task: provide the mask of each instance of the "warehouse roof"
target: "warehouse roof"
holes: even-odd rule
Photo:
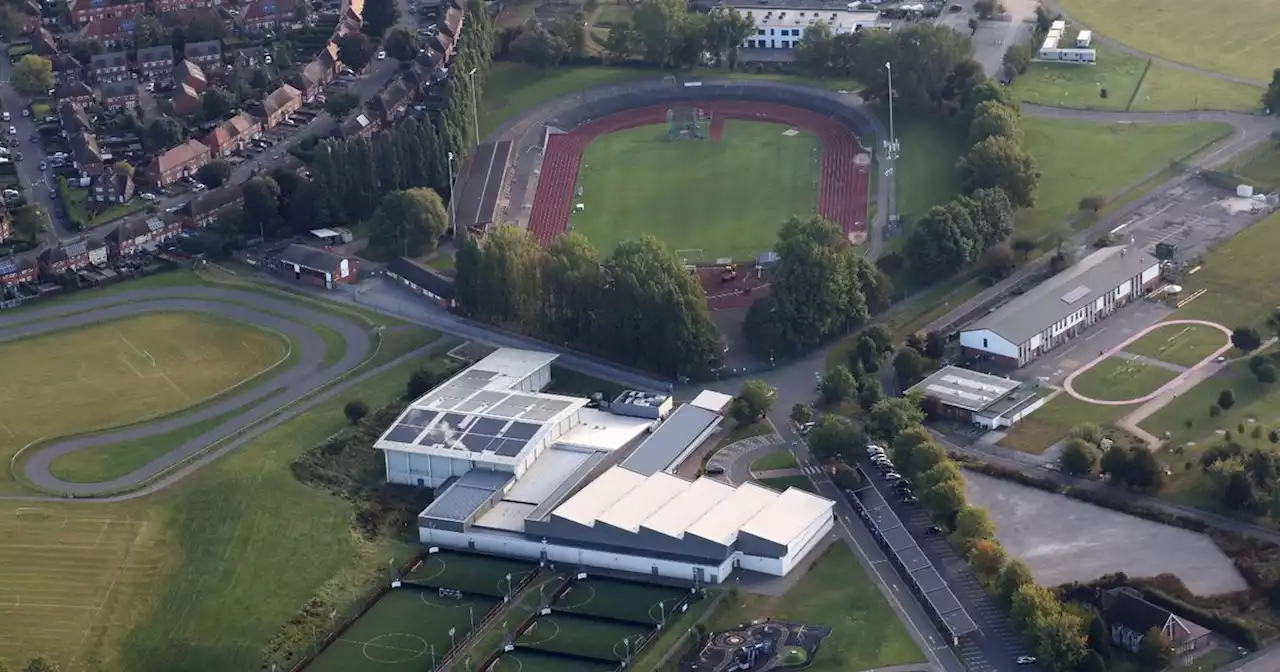
[[[1015,345],[1019,345],[1092,302],[1112,291],[1126,281],[1159,263],[1154,257],[1142,250],[1123,245],[1103,248],[1093,253],[1072,267],[1054,276],[1022,295],[1012,300],[966,327],[964,331],[989,330]]]
[[[706,513],[687,528],[686,533],[725,545],[732,543],[736,538],[739,529],[766,506],[780,495],[776,492],[752,483],[743,483],[733,493],[721,500]]]
[[[468,519],[491,497],[513,478],[511,473],[474,469],[454,480],[436,495],[435,499],[419,516],[452,521],[463,521]]]
[[[643,434],[654,421],[650,419],[617,415],[596,409],[584,408],[579,411],[579,423],[555,441],[560,444],[565,444],[598,450],[613,451],[622,448]]]
[[[699,437],[717,424],[722,419],[718,414],[690,404],[686,404],[675,411],[642,443],[622,462],[622,466],[641,474],[651,474],[663,471],[671,467]]]
[[[1018,381],[973,371],[954,366],[947,366],[908,389],[917,390],[926,396],[947,405],[975,412],[981,411],[1019,387]]]
[[[644,476],[623,468],[613,467],[604,472],[554,510],[553,515],[587,526],[593,525],[597,517],[621,499],[628,493],[646,481]]]
[[[535,505],[504,500],[499,502],[475,521],[475,525],[483,527],[519,532],[524,531],[524,522],[527,517],[536,507]]]
[[[642,483],[627,493],[597,517],[597,521],[622,529],[634,532],[638,530],[642,522],[669,501],[690,487],[691,483],[681,478],[665,473],[658,473],[649,477]]]
[[[832,501],[795,487],[790,487],[769,503],[739,529],[742,532],[786,546],[794,540],[815,520],[823,515],[827,515],[834,505]]]
[[[722,413],[732,401],[733,397],[730,395],[710,390],[702,390],[689,404],[716,413]]]
[[[642,527],[677,538],[682,537],[688,527],[708,512],[718,503],[733,493],[735,488],[709,478],[700,478],[683,491],[664,503],[657,511],[643,522]]]
[[[538,505],[550,498],[566,479],[591,457],[594,452],[559,448],[554,445],[541,453],[521,476],[516,483],[506,494],[504,499],[508,501]]]

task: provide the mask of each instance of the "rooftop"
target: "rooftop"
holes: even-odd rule
[[[590,527],[599,516],[629,493],[647,480],[644,476],[620,467],[611,467],[554,510],[553,515]]]
[[[738,486],[734,492],[719,501],[686,529],[685,533],[725,545],[734,541],[740,528],[759,512],[779,496],[776,492],[750,482]]]
[[[686,404],[675,411],[642,443],[622,462],[622,466],[642,474],[651,474],[667,470],[684,455],[687,449],[705,433],[722,419],[718,414],[690,404]]]
[[[947,405],[975,412],[982,411],[1020,386],[1018,381],[973,371],[954,366],[946,366],[910,388],[921,392],[926,396]]]
[[[342,255],[337,255],[324,250],[299,244],[290,244],[276,259],[297,265],[311,270],[325,272],[331,271],[338,266],[343,259]]]
[[[533,505],[535,506],[548,500],[560,487],[563,482],[591,457],[592,452],[567,449],[552,446],[539,455],[505,496],[505,500]]]
[[[716,413],[720,413],[724,411],[734,398],[730,395],[710,390],[702,390],[689,404]]]
[[[804,529],[796,523],[806,524],[832,508],[834,504],[832,501],[798,488],[790,487],[769,503],[739,529],[742,532],[783,545],[789,545]]]
[[[658,510],[666,503],[690,487],[691,483],[681,478],[665,473],[657,473],[646,479],[638,486],[628,492],[597,517],[598,521],[620,529],[636,532],[644,521]]]
[[[1017,297],[966,327],[965,331],[989,330],[1015,345],[1023,344],[1046,329],[1158,263],[1154,257],[1140,249],[1120,245],[1101,249],[1091,254],[1069,269],[1049,279],[1022,295]]]
[[[734,488],[709,478],[700,478],[684,490],[664,503],[657,511],[643,522],[642,527],[670,536],[679,538],[683,536],[687,528],[713,508],[717,504],[734,492]]]
[[[584,408],[579,411],[580,424],[574,427],[559,438],[557,443],[607,451],[614,451],[622,448],[643,434],[654,421],[650,419],[622,416],[595,409]]]
[[[514,476],[510,473],[473,469],[452,482],[437,493],[433,502],[419,516],[445,520],[462,521],[468,518],[487,500],[492,497]]]

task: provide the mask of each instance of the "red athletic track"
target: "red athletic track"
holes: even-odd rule
[[[733,119],[779,123],[809,130],[818,137],[823,151],[818,212],[842,227],[846,235],[859,241],[865,237],[869,200],[869,166],[855,166],[854,156],[865,152],[854,135],[831,117],[784,105],[743,101],[692,101],[682,104],[711,111],[713,124],[726,119]],[[528,227],[540,244],[547,245],[568,228],[583,151],[592,140],[602,135],[645,125],[665,123],[670,104],[629,110],[590,121],[565,134],[551,136],[547,143]]]

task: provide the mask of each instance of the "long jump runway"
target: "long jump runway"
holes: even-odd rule
[[[41,445],[28,455],[23,474],[39,488],[73,497],[91,497],[120,492],[145,483],[225,437],[267,417],[357,367],[372,354],[372,339],[364,326],[292,301],[276,299],[257,293],[233,289],[198,287],[174,287],[130,291],[42,308],[23,309],[0,317],[0,342],[13,340],[156,311],[204,312],[255,325],[287,335],[299,342],[301,351],[293,364],[268,373],[248,388],[190,412],[180,412],[153,422],[93,435],[78,436]],[[156,436],[249,406],[253,406],[125,476],[98,483],[72,483],[54,477],[49,471],[52,460],[67,453]],[[321,338],[305,324],[329,328],[342,337],[346,349],[341,359],[324,367],[325,346]]]

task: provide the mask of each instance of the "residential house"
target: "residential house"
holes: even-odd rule
[[[108,247],[102,241],[90,240],[87,242],[88,252],[88,260],[90,265],[102,268],[108,267],[109,259]]]
[[[82,106],[87,106],[92,103],[94,95],[93,89],[87,84],[83,82],[72,82],[74,83],[61,84],[55,87],[54,98],[59,104],[64,103],[71,103]]]
[[[78,35],[80,40],[98,43],[108,47],[119,47],[131,41],[138,19],[137,17],[106,17],[92,20],[81,29]]]
[[[172,98],[172,103],[174,114],[181,117],[192,115],[200,111],[202,107],[202,101],[200,93],[186,83],[181,83],[174,92]]]
[[[173,69],[173,78],[176,83],[187,85],[199,94],[203,93],[208,87],[207,78],[203,70],[199,65],[192,61],[184,60]]]
[[[185,225],[190,228],[203,228],[216,224],[221,214],[243,205],[243,193],[240,185],[227,185],[203,193],[190,200],[184,207]]]
[[[219,7],[222,3],[218,0],[150,0],[153,11],[163,14],[183,11],[195,9],[210,9]]]
[[[299,0],[256,0],[243,9],[239,19],[241,30],[246,32],[255,33],[272,32],[277,29],[293,25],[298,23]]]
[[[184,45],[184,60],[192,62],[204,68],[222,65],[222,48],[220,40],[214,40],[188,43]]]
[[[69,0],[68,4],[73,21],[76,25],[84,25],[96,20],[111,18],[122,18],[139,17],[146,13],[146,0]]]
[[[1099,614],[1108,628],[1113,645],[1120,647],[1134,654],[1138,653],[1143,639],[1150,630],[1155,629],[1161,632],[1171,643],[1176,655],[1183,655],[1204,645],[1212,632],[1199,624],[1178,617],[1167,609],[1145,600],[1139,591],[1126,587],[1103,589],[1083,587],[1068,592],[1065,596],[1066,600],[1084,605]]]
[[[379,117],[382,127],[386,128],[390,123],[401,116],[412,100],[416,90],[401,79],[397,78],[375,96],[369,103],[371,110]]]
[[[194,174],[199,168],[209,162],[211,157],[209,148],[195,139],[187,142],[170,149],[155,158],[149,168],[149,173],[156,184],[162,187]]]
[[[171,76],[174,64],[174,50],[172,45],[167,44],[147,48],[139,49],[137,53],[137,60],[141,78],[147,81],[153,81],[165,79]]]
[[[338,284],[353,283],[357,278],[358,261],[356,259],[300,244],[292,244],[268,263],[269,267],[283,274],[301,282],[331,289]]]
[[[82,81],[82,65],[75,57],[68,53],[61,53],[52,58],[52,67],[54,76],[55,86],[77,83]]]
[[[440,306],[447,309],[452,308],[454,304],[454,283],[447,278],[413,262],[403,257],[398,257],[386,265],[385,274],[392,279],[399,282],[413,292],[425,297]]]
[[[30,37],[32,53],[43,57],[52,59],[58,52],[58,44],[56,39],[51,32],[42,26],[31,31]]]
[[[64,137],[68,138],[81,133],[92,133],[93,127],[82,105],[74,102],[67,101],[58,103],[58,118]]]
[[[139,85],[133,80],[123,80],[125,81],[112,82],[101,85],[100,92],[103,106],[107,111],[114,112],[124,110],[132,111],[137,106],[139,98]]]
[[[205,145],[209,147],[214,157],[225,157],[236,151],[244,149],[252,139],[261,132],[261,125],[255,117],[243,112],[218,126],[202,141]]]
[[[122,51],[104,53],[92,56],[90,60],[89,71],[93,81],[99,84],[111,82],[116,82],[129,79],[129,60],[126,52]]]
[[[12,256],[7,258],[0,259],[0,287],[11,287],[23,283],[32,283],[36,282],[37,269],[36,264],[26,259]]]
[[[89,200],[95,203],[104,204],[120,204],[128,202],[134,197],[135,186],[130,171],[117,170],[114,166],[107,166],[101,174],[92,178],[89,187]]]
[[[298,109],[302,104],[302,96],[300,91],[291,85],[284,84],[267,96],[260,105],[258,117],[262,119],[264,128],[269,129],[273,128]]]
[[[104,169],[102,153],[99,147],[95,136],[88,132],[80,132],[70,136],[68,140],[76,168],[86,175],[92,177],[101,173]]]
[[[175,217],[167,221],[160,216],[151,215],[127,218],[105,236],[105,241],[113,259],[130,254],[141,248],[151,247],[175,237],[181,230],[181,219]]]
[[[464,13],[461,4],[456,0],[449,0],[439,24],[439,32],[432,38],[433,48],[437,47],[444,56],[446,61],[450,61],[463,25]]]
[[[344,137],[368,136],[376,129],[372,121],[367,113],[361,110],[356,110],[349,115],[343,122],[340,128],[341,134]]]
[[[331,81],[334,72],[332,67],[321,57],[317,57],[299,70],[288,82],[301,92],[304,102],[312,102],[323,89],[324,85]]]
[[[89,256],[87,244],[81,240],[45,249],[38,255],[38,262],[41,273],[47,276],[59,275],[69,270],[77,270],[83,268],[89,264]]]
[[[255,69],[264,64],[265,53],[263,47],[257,46],[253,47],[235,50],[231,54],[230,59],[231,68],[238,70]]]

